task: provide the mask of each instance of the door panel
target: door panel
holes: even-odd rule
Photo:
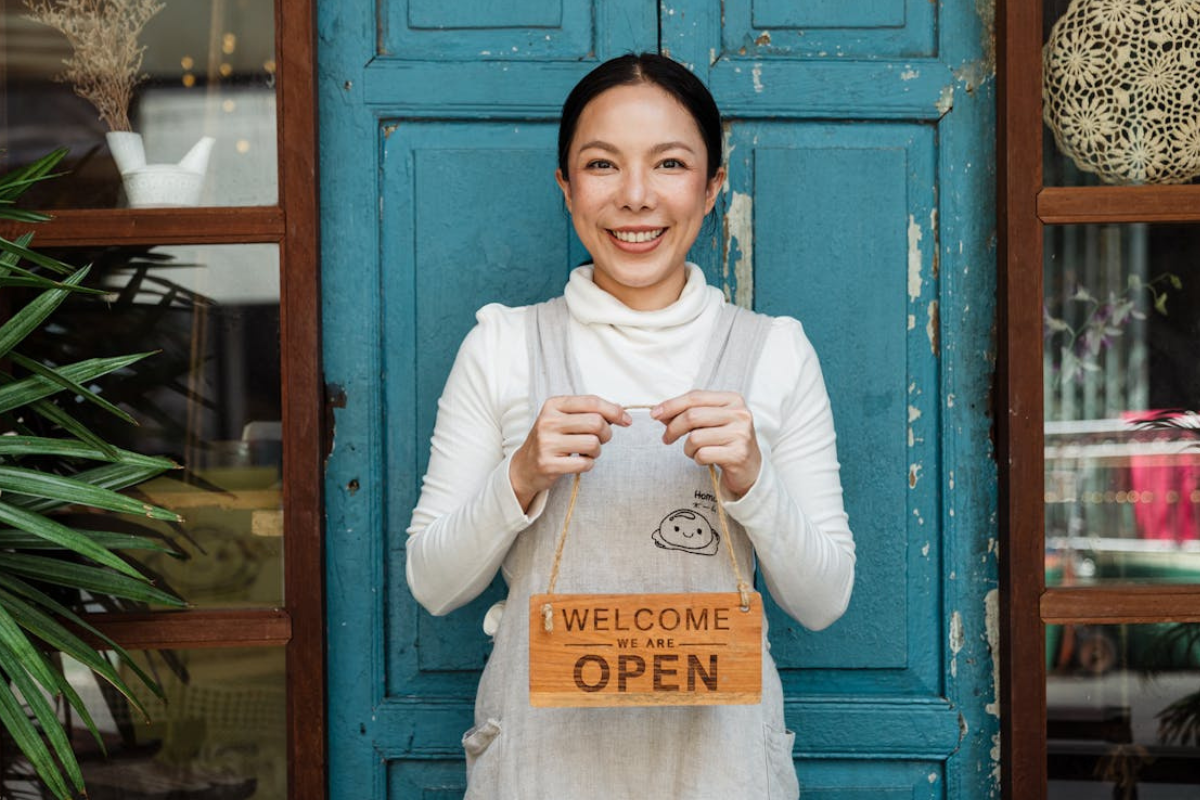
[[[810,0],[802,3],[791,0],[726,0],[722,41],[724,52],[755,58],[777,56],[892,58],[910,58],[933,55],[936,51],[936,29],[938,5],[924,0]]]
[[[991,657],[986,610],[993,587],[994,492],[987,429],[991,185],[985,171],[969,167],[991,161],[986,23],[970,11],[914,0],[792,3],[781,0],[725,0],[664,3],[645,0],[318,2],[322,124],[323,326],[332,436],[326,481],[331,798],[460,798],[465,784],[460,737],[470,724],[475,687],[490,646],[478,625],[499,587],[462,610],[434,619],[413,602],[404,580],[405,531],[426,464],[437,399],[459,343],[484,302],[531,303],[559,293],[570,268],[585,259],[553,181],[557,114],[569,88],[599,61],[624,52],[663,48],[707,80],[726,116],[729,183],[691,256],[739,304],[800,318],[819,352],[834,405],[849,513],[859,546],[858,583],[848,615],[827,631],[808,633],[771,606],[772,651],[781,668],[804,796],[830,799],[975,797],[991,788]]]
[[[428,458],[428,443],[434,426],[437,401],[461,340],[474,324],[476,309],[490,302],[518,305],[541,301],[560,292],[572,264],[584,259],[555,184],[543,185],[555,162],[556,125],[549,123],[401,121],[382,139],[381,199],[382,251],[389,256],[382,272],[384,402],[389,421],[383,436],[388,459],[387,596],[402,599],[384,606],[388,629],[387,676],[389,695],[417,695],[452,690],[470,695],[490,649],[479,625],[488,606],[503,596],[499,584],[462,611],[435,618],[413,604],[405,584],[403,543]]]
[[[908,271],[911,226],[932,213],[934,157],[932,128],[919,125],[828,125],[809,123],[749,122],[735,125],[730,138],[730,195],[751,206],[754,274],[737,285],[739,302],[752,293],[754,307],[766,313],[791,315],[802,321],[820,356],[835,416],[848,510],[859,549],[855,596],[846,616],[828,631],[811,634],[781,614],[771,619],[772,631],[782,634],[772,650],[790,686],[804,686],[797,669],[873,669],[870,680],[854,690],[876,694],[919,685],[929,694],[941,693],[937,662],[930,657],[941,644],[930,622],[939,615],[935,597],[927,593],[911,594],[913,587],[937,581],[938,554],[925,546],[938,539],[936,480],[926,480],[925,463],[936,463],[935,438],[923,434],[922,426],[937,426],[936,392],[917,392],[935,380],[937,368],[926,325],[929,287]],[[797,198],[820,198],[820,202],[795,202]]]

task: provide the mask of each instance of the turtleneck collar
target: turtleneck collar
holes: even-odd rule
[[[594,283],[592,265],[584,265],[573,270],[563,294],[572,317],[581,324],[597,324],[646,329],[658,329],[674,327],[692,322],[716,299],[712,294],[721,295],[720,290],[708,286],[702,270],[694,264],[688,263],[686,283],[678,299],[667,307],[650,311],[641,311],[630,308]]]

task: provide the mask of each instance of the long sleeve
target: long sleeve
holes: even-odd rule
[[[738,501],[727,503],[727,511],[745,528],[755,548],[758,565],[775,600],[791,616],[813,631],[826,627],[843,615],[854,583],[855,547],[843,503],[832,414],[816,354],[797,321],[786,318],[776,319],[751,386],[751,406],[764,454],[763,466],[756,484]]]
[[[414,597],[432,614],[442,615],[473,600],[490,584],[516,536],[535,520],[544,504],[544,495],[536,499],[528,515],[522,510],[511,487],[508,470],[512,451],[522,442],[529,417],[527,405],[513,402],[512,393],[503,388],[528,373],[523,313],[489,305],[478,313],[479,324],[469,333],[461,346],[439,402],[428,467],[418,504],[413,513],[407,544],[406,577]]]
[[[428,469],[409,531],[406,571],[412,594],[430,612],[442,615],[469,602],[491,583],[515,540],[541,513],[546,495],[538,496],[527,514],[521,511],[508,479],[509,459],[524,440],[536,410],[530,407],[525,310],[492,305],[479,310],[478,324],[463,342],[439,403]],[[796,319],[775,318],[747,397],[765,459],[758,480],[745,496],[726,505],[730,515],[746,528],[770,592],[784,610],[811,630],[826,627],[845,612],[854,581],[855,547],[843,506],[832,414],[816,354]],[[704,285],[701,271],[692,266],[689,285],[675,308],[654,312],[633,312],[594,286],[585,267],[575,271],[566,293],[572,312],[570,337],[577,355],[587,354],[583,391],[624,403],[656,402],[696,388],[694,370],[724,301],[720,291]]]

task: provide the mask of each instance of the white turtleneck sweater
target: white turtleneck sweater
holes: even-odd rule
[[[535,499],[527,513],[522,510],[509,480],[509,460],[524,440],[539,410],[531,406],[525,308],[508,308],[493,303],[477,312],[477,324],[463,342],[439,402],[428,470],[409,530],[406,573],[414,597],[433,614],[444,614],[472,600],[490,584],[515,539],[543,513],[545,492]],[[725,503],[727,512],[747,530],[771,595],[784,610],[809,629],[825,628],[844,613],[853,586],[855,547],[843,505],[831,410],[816,354],[796,319],[775,318],[746,397],[764,459],[757,481],[740,500]],[[700,268],[689,264],[686,285],[677,302],[658,311],[634,311],[593,283],[591,266],[574,269],[564,293],[570,316],[570,339],[583,381],[582,391],[624,405],[655,404],[696,388],[694,381],[724,298],[720,290],[707,285]]]

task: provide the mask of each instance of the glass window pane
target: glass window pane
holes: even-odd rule
[[[1200,226],[1153,226],[1131,224],[1047,227],[1045,242],[1045,503],[1047,584],[1078,585],[1127,581],[1200,583],[1200,395],[1200,273],[1194,268],[1200,257]]]
[[[1044,185],[1063,186],[1200,183],[1200,93],[1196,92],[1196,64],[1200,57],[1200,18],[1193,3],[1115,3],[1101,0],[1044,0],[1043,127]]]
[[[106,758],[87,729],[74,715],[66,718],[91,800],[148,800],[152,798],[216,798],[270,800],[286,798],[286,717],[285,652],[282,648],[218,649],[132,653],[133,660],[160,683],[165,695],[165,702],[152,695],[125,664],[118,669],[151,718],[147,724],[128,701],[85,667],[67,658],[63,671],[87,707],[105,743]],[[5,779],[6,797],[41,797],[35,786],[13,776],[28,770],[10,767]]]
[[[28,354],[59,365],[89,358],[158,351],[96,385],[102,395],[132,415],[140,424],[134,427],[88,403],[71,403],[71,413],[113,444],[138,452],[169,456],[183,466],[132,491],[185,517],[182,524],[161,523],[139,518],[114,520],[113,515],[80,512],[71,518],[76,525],[103,530],[125,529],[166,539],[185,557],[143,551],[134,554],[140,563],[191,604],[200,607],[276,607],[283,603],[282,449],[278,247],[274,245],[214,245],[65,251],[55,254],[72,264],[93,263],[87,285],[109,289],[108,296],[71,296],[24,348]]]
[[[59,29],[28,19],[29,10],[22,0],[0,0],[0,146],[5,152],[6,169],[29,163],[53,147],[66,146],[72,151],[62,166],[70,176],[32,188],[21,202],[31,208],[108,208],[132,205],[273,205],[277,200],[274,8],[272,0],[192,0],[166,3],[162,11],[147,21],[136,42],[145,47],[141,73],[147,76],[134,92],[128,110],[131,129],[141,136],[145,164],[176,166],[205,136],[214,140],[206,164],[201,150],[180,169],[137,170],[137,154],[119,169],[106,136],[109,126],[100,120],[96,106],[76,94],[72,83],[57,80],[73,50]],[[188,187],[195,187],[198,194],[188,200]]]
[[[1200,662],[1200,624],[1151,624],[1120,626],[1051,626],[1047,629],[1049,668],[1047,678],[1048,800],[1131,798],[1142,800],[1190,800],[1200,795]]]

